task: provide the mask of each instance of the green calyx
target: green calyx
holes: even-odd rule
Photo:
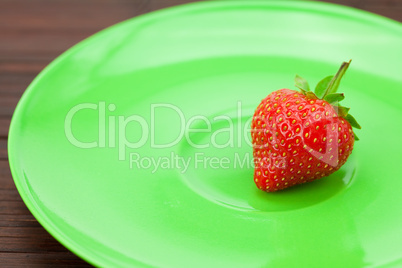
[[[305,95],[308,99],[322,99],[326,101],[332,105],[335,109],[340,117],[341,117],[348,121],[353,128],[361,129],[361,126],[357,122],[355,118],[349,113],[350,108],[345,107],[340,105],[339,102],[345,98],[343,93],[337,93],[338,88],[341,80],[351,62],[351,60],[348,62],[343,62],[338,71],[334,76],[328,76],[323,79],[319,82],[315,88],[314,92],[310,90],[308,82],[300,76],[296,75],[295,80],[295,86],[300,89],[301,93]],[[359,140],[355,133],[354,134],[355,140]]]

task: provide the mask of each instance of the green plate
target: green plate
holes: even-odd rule
[[[153,13],[120,23],[89,38],[66,52],[46,68],[32,83],[17,106],[11,125],[9,143],[9,159],[15,183],[25,203],[41,224],[66,247],[87,261],[98,266],[119,267],[392,267],[402,266],[402,181],[400,172],[402,119],[401,99],[402,27],[400,23],[368,13],[335,5],[312,2],[207,2],[181,6]],[[253,180],[252,149],[248,131],[253,110],[270,91],[286,87],[293,88],[293,77],[298,74],[315,83],[322,77],[335,73],[341,62],[354,59],[340,87],[347,97],[345,101],[364,128],[357,133],[360,139],[346,165],[330,177],[285,191],[269,194],[256,189]]]

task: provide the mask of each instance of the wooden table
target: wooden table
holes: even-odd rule
[[[21,199],[16,189],[11,176],[8,163],[7,148],[8,128],[15,107],[25,89],[36,75],[57,56],[70,47],[83,39],[104,28],[129,18],[148,12],[166,7],[196,1],[179,0],[82,0],[0,0],[0,267],[92,267],[64,247],[45,231],[30,213]],[[329,2],[347,5],[376,13],[402,22],[402,0],[333,0]]]

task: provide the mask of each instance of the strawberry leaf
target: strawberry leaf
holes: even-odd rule
[[[343,118],[349,122],[352,127],[359,129],[361,129],[361,127],[357,122],[355,118],[350,114],[348,114]]]
[[[340,84],[340,82],[351,62],[351,59],[347,62],[343,62],[337,72],[334,76],[328,76],[323,79],[319,82],[315,88],[314,92],[310,90],[308,82],[300,76],[296,75],[295,79],[295,83],[296,87],[300,89],[303,95],[308,99],[321,99],[331,104],[333,108],[337,111],[338,116],[343,118],[354,128],[361,129],[361,127],[353,116],[349,114],[350,108],[339,105],[339,102],[345,98],[343,93],[336,93]],[[359,139],[353,131],[355,140],[360,140]]]
[[[301,90],[304,95],[305,95],[307,91],[308,93],[310,90],[310,88],[308,82],[303,78],[297,75],[296,74],[295,81],[295,86]]]
[[[330,82],[333,78],[335,76],[327,76],[319,82],[315,88],[315,93],[317,97],[321,99],[325,96],[325,92]]]
[[[311,91],[307,91],[309,92],[305,92],[307,93],[305,94],[308,99],[318,99],[318,97]]]
[[[356,141],[360,140],[357,135],[353,132],[355,141]]]
[[[336,102],[340,102],[341,101],[345,98],[343,93],[331,93],[327,95],[324,98],[324,100],[331,104]]]
[[[347,116],[350,109],[350,108],[342,106],[336,106],[337,110],[339,116],[342,117],[346,119],[346,115]]]

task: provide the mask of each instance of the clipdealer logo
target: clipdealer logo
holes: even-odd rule
[[[235,116],[219,115],[211,118],[203,115],[196,115],[186,118],[185,113],[178,107],[169,103],[159,103],[151,104],[145,116],[139,114],[119,115],[115,113],[117,109],[116,105],[101,101],[97,103],[84,103],[76,105],[69,110],[65,117],[64,128],[66,139],[74,146],[81,149],[104,148],[116,148],[118,152],[118,161],[127,161],[127,155],[130,169],[149,169],[153,173],[160,169],[176,169],[183,173],[191,166],[195,168],[213,168],[250,167],[254,164],[251,152],[243,154],[236,151],[232,157],[210,157],[199,151],[200,149],[213,148],[220,149],[231,148],[252,147],[250,133],[251,115],[246,121],[243,117],[242,103],[238,101]],[[184,140],[194,150],[194,154],[183,156],[173,152],[163,156],[157,156],[143,155],[134,150],[145,146],[154,149],[165,149],[174,147]],[[156,133],[161,131],[157,124],[165,113],[171,114],[179,124],[176,135],[169,140],[162,143],[157,141]],[[91,140],[83,140],[74,134],[74,123],[82,113],[90,114],[92,120],[97,122],[88,122],[96,135],[92,135]],[[194,141],[193,137],[200,134],[209,137],[207,142],[201,144]],[[138,130],[136,134],[136,141],[126,135],[129,127],[134,127]],[[212,129],[215,123],[224,123],[225,128]],[[227,137],[223,142],[218,138],[223,136]],[[98,129],[93,129],[96,124]],[[195,127],[200,125],[204,127]]]

